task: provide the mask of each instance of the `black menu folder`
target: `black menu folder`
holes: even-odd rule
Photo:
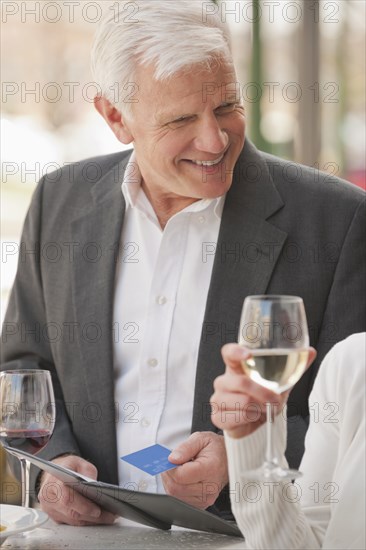
[[[242,537],[241,532],[234,522],[229,522],[209,512],[195,508],[174,497],[163,494],[148,493],[125,489],[117,486],[96,481],[66,468],[20,450],[6,446],[6,450],[19,458],[24,458],[37,467],[45,471],[74,488],[74,489],[110,512],[141,524],[151,527],[167,530],[174,525],[190,529]]]

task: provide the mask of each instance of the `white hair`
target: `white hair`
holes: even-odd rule
[[[131,105],[133,88],[135,71],[140,66],[151,65],[155,67],[154,77],[158,82],[169,78],[181,71],[187,70],[196,64],[208,69],[221,57],[231,57],[230,37],[228,27],[221,21],[218,9],[212,1],[190,0],[120,0],[109,7],[105,16],[100,23],[95,36],[92,52],[92,69],[94,78],[101,90],[103,96],[113,103],[125,115],[131,115]]]

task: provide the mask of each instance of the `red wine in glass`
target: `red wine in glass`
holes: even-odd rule
[[[7,452],[11,453],[14,448],[32,454],[37,454],[46,445],[52,434],[55,422],[55,401],[50,371],[38,369],[1,371],[0,375],[0,442]],[[29,507],[29,468],[25,458],[20,458],[22,482],[22,506]]]
[[[30,454],[37,454],[48,442],[52,434],[49,430],[31,430],[8,430],[6,434],[0,434],[0,439],[1,443],[5,448],[8,446],[24,451]]]

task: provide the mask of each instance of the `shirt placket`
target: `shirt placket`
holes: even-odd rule
[[[158,430],[166,398],[167,361],[171,331],[178,287],[185,251],[189,219],[189,215],[181,213],[169,221],[164,231],[157,259],[149,297],[149,303],[140,358],[139,386],[140,419],[139,428],[140,432],[139,437],[146,447],[157,442]],[[143,483],[145,489],[156,490],[157,480],[149,476]]]

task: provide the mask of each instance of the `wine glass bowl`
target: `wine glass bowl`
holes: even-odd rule
[[[301,377],[305,370],[308,361],[309,353],[307,349],[291,351],[283,349],[284,350],[265,350],[253,351],[253,355],[241,363],[244,371],[252,380],[276,393],[280,394],[293,386]]]
[[[243,363],[244,372],[255,381],[277,393],[281,393],[294,385],[299,379],[306,368],[309,351],[309,340],[305,310],[302,299],[295,296],[257,295],[259,296],[248,296],[244,301],[240,323],[239,336],[239,344],[244,346],[251,351],[252,357]]]
[[[0,373],[0,395],[1,399],[0,422],[0,442],[9,453],[14,448],[36,455],[47,443],[53,432],[55,421],[55,402],[50,371],[25,369],[26,370],[16,370],[4,371]],[[27,506],[29,496],[27,474],[27,465],[25,460],[21,458],[22,488],[22,506]]]
[[[276,393],[280,394],[293,386],[301,377],[307,367],[309,355],[309,337],[305,309],[302,299],[296,296],[276,295],[260,295],[256,296],[248,296],[244,301],[240,322],[238,342],[252,354],[247,359],[242,361],[243,372],[254,381]],[[266,459],[260,469],[244,473],[246,478],[257,479],[270,479],[275,481],[283,479],[294,479],[302,474],[298,471],[281,468],[272,451],[271,432],[272,418],[273,414],[271,404],[267,402],[266,406],[267,416],[267,444]]]

